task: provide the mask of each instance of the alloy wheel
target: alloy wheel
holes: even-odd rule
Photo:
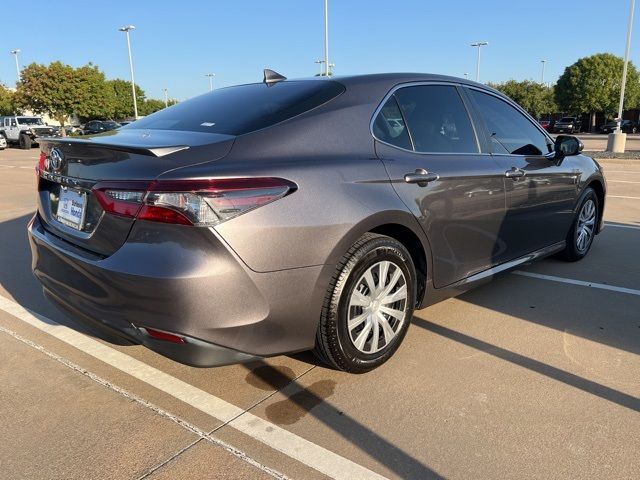
[[[349,301],[348,318],[348,327],[349,337],[356,349],[363,353],[370,354],[376,353],[388,346],[397,335],[406,319],[407,295],[407,284],[405,276],[400,267],[393,262],[385,260],[375,263],[366,270],[357,281]]]
[[[582,207],[579,214],[576,235],[576,247],[579,252],[583,252],[587,250],[590,244],[594,234],[596,217],[596,207],[594,202],[592,199],[588,199]]]

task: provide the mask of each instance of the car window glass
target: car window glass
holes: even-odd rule
[[[551,146],[547,141],[546,137],[537,127],[515,108],[497,97],[471,89],[470,93],[477,103],[489,131],[494,152],[522,155],[542,155],[551,151]]]
[[[11,120],[11,125],[12,127],[16,127],[17,125],[16,121],[13,117]]]
[[[392,95],[379,112],[373,124],[373,132],[375,137],[381,141],[398,147],[411,150],[412,146],[404,121],[395,97]]]
[[[419,152],[448,153],[475,153],[479,151],[475,135],[466,109],[455,87],[442,85],[423,85],[403,88],[396,91],[396,96],[414,144],[415,150]]]

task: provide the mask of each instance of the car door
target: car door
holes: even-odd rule
[[[7,137],[8,139],[13,141],[17,141],[19,137],[19,130],[17,122],[15,117],[11,117],[13,118],[8,119],[10,123],[9,122],[9,127],[7,131]]]
[[[372,122],[372,128],[376,141],[376,152],[384,163],[396,192],[418,220],[429,240],[432,254],[434,284],[437,288],[447,286],[499,263],[506,248],[500,236],[500,230],[505,212],[504,171],[487,152],[483,150],[457,86],[452,84],[429,84],[403,84],[393,90],[381,105]]]
[[[580,171],[571,168],[570,163],[555,160],[553,141],[530,117],[512,103],[490,92],[468,87],[467,92],[485,126],[484,130],[494,158],[502,166],[505,177],[506,204],[507,212],[501,235],[506,241],[509,259],[513,259],[564,240],[573,215],[572,211],[577,199],[577,183]]]

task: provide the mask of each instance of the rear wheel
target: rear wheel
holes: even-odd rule
[[[338,369],[354,373],[364,373],[377,367],[389,359],[395,352],[404,338],[414,310],[416,291],[416,276],[414,264],[409,253],[401,243],[389,237],[367,233],[351,247],[338,266],[325,298],[316,339],[315,353],[322,361]]]
[[[590,249],[595,236],[599,214],[599,206],[597,196],[592,188],[588,187],[580,197],[579,206],[573,223],[566,239],[566,248],[559,254],[562,258],[568,261],[576,261],[585,257]]]
[[[20,148],[26,150],[31,149],[32,144],[32,140],[29,136],[25,134],[21,134],[19,138],[19,144]]]

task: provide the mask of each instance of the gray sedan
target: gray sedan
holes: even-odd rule
[[[329,366],[352,372],[364,372],[379,366],[394,354],[406,333],[414,310],[462,292],[516,266],[554,253],[571,262],[584,258],[601,227],[606,185],[598,163],[581,154],[582,144],[574,137],[560,135],[555,141],[517,105],[493,89],[464,79],[422,74],[388,74],[292,80],[267,70],[263,82],[220,89],[181,103],[113,131],[88,138],[43,139],[38,171],[38,209],[29,227],[34,272],[49,299],[77,318],[117,333],[183,363],[201,366],[213,366],[310,349]]]

